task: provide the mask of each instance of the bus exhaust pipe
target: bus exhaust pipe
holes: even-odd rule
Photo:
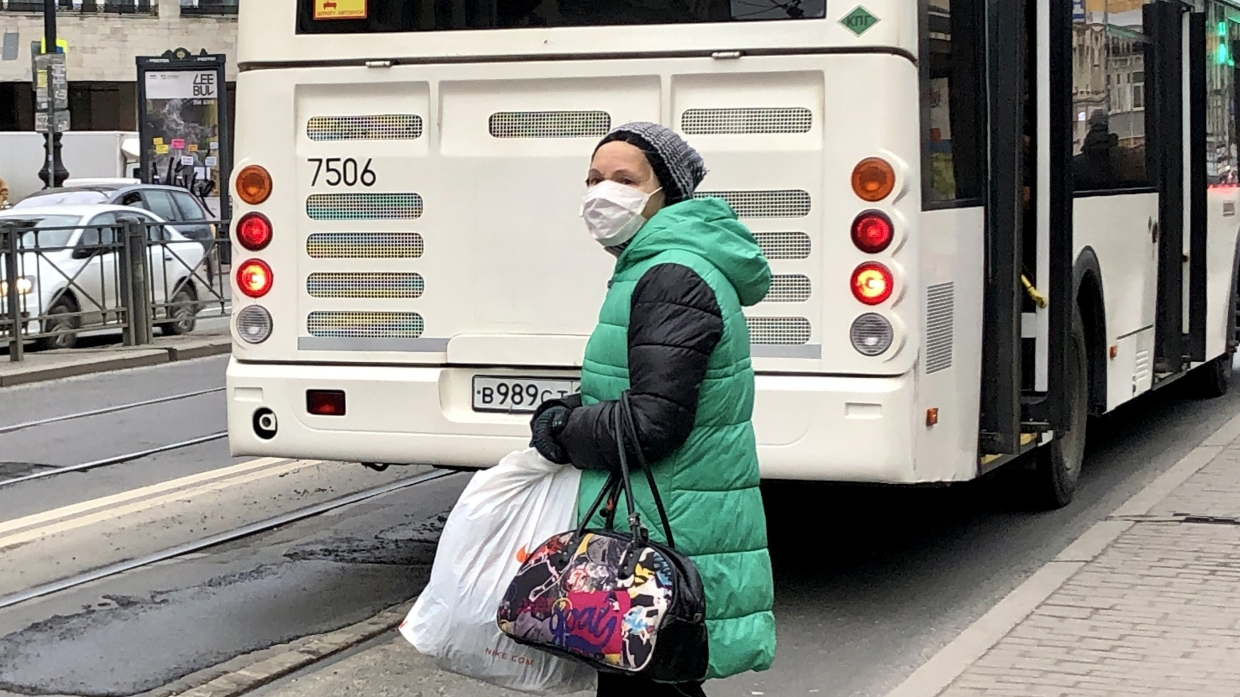
[[[278,428],[278,424],[276,416],[272,410],[263,408],[256,411],[253,418],[253,426],[255,434],[260,438],[264,440],[270,440],[276,436]]]

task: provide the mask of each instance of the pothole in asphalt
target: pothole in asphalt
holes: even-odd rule
[[[0,481],[24,476],[48,469],[53,469],[52,465],[38,463],[24,462],[16,462],[0,461]]]
[[[307,636],[332,631],[367,619],[418,594],[429,576],[429,564],[411,566],[392,563],[344,564],[306,558],[214,578],[200,585],[139,596],[110,595],[72,615],[57,616],[0,638],[0,690],[29,695],[80,695],[84,697],[122,697],[152,690],[182,677],[242,655]]]

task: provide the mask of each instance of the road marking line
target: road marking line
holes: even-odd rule
[[[283,458],[260,458],[225,468],[213,470],[172,480],[117,494],[63,507],[0,523],[0,534],[3,534],[110,506],[217,479],[234,476],[287,461]]]
[[[90,514],[76,517],[0,538],[0,550],[35,540],[44,537],[131,514],[178,501],[188,503],[196,496],[287,473],[310,466],[321,464],[321,461],[296,460],[279,467],[265,469],[210,483],[187,490],[178,490],[165,495],[147,499],[119,507],[109,508]]]

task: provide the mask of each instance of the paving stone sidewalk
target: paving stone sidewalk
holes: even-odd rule
[[[1197,455],[1210,459],[1204,466],[1139,515],[1125,515],[1126,505],[1113,515],[1111,525],[1127,526],[1034,609],[941,691],[909,689],[903,693],[948,697],[1031,697],[1047,695],[1079,697],[1168,695],[1233,697],[1240,694],[1240,440],[1225,444],[1201,446]]]

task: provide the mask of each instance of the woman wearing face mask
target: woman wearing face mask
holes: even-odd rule
[[[532,419],[533,444],[546,459],[583,469],[579,495],[580,511],[588,509],[611,472],[619,469],[612,414],[622,393],[628,389],[640,444],[662,494],[679,550],[691,557],[701,573],[706,591],[710,679],[769,668],[774,652],[773,584],[751,417],[754,395],[748,333],[742,307],[758,303],[768,291],[771,270],[753,237],[724,200],[692,197],[707,171],[699,154],[671,130],[653,123],[629,123],[608,134],[596,148],[588,174],[583,216],[590,234],[617,259],[598,325],[587,346],[578,397],[543,403]],[[599,675],[599,696],[704,695],[701,684],[663,685],[636,678]],[[659,520],[647,484],[637,476],[635,498],[644,521]],[[652,538],[664,539],[659,525],[648,525]]]

